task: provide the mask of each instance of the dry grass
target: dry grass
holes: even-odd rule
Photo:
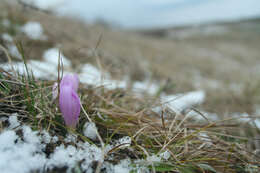
[[[113,163],[117,163],[121,159],[129,157],[133,160],[138,159],[143,159],[154,154],[158,155],[166,151],[170,153],[171,156],[169,160],[158,163],[145,163],[144,165],[148,166],[152,164],[157,172],[164,172],[162,170],[170,172],[184,172],[189,170],[191,172],[214,172],[213,169],[223,172],[244,172],[250,164],[257,171],[257,165],[260,158],[252,152],[249,145],[254,139],[234,135],[225,133],[227,131],[232,132],[240,129],[240,127],[229,119],[217,122],[197,123],[186,115],[180,115],[168,110],[163,111],[159,114],[152,111],[150,107],[144,106],[147,101],[129,94],[130,92],[121,90],[107,91],[103,88],[80,88],[81,103],[92,121],[96,123],[103,141],[107,144],[118,138],[126,135],[131,137],[133,143],[125,150],[121,150],[120,147],[111,150],[106,154],[105,161],[110,154],[117,155],[118,160],[112,160]],[[100,145],[97,141],[91,141],[84,136],[82,130],[83,126],[87,119],[83,112],[81,113],[79,123],[75,130],[69,129],[65,127],[59,111],[51,100],[51,90],[53,82],[49,81],[39,81],[27,76],[17,76],[1,71],[1,116],[8,116],[13,112],[18,112],[20,121],[29,125],[34,129],[40,130],[45,128],[50,133],[59,136],[61,143],[68,131],[78,135],[78,140],[86,141]],[[4,123],[0,126],[4,129]],[[126,150],[128,154],[125,154]]]
[[[231,98],[236,99],[234,102],[240,102],[248,110],[253,110],[253,106],[243,102],[248,97],[241,97],[242,94],[233,92],[235,86],[240,86],[243,88],[238,92],[242,92],[247,89],[247,84],[252,82],[257,83],[259,80],[259,50],[257,46],[259,44],[260,36],[258,31],[259,25],[259,21],[247,22],[243,22],[236,24],[223,24],[224,31],[219,33],[217,31],[207,35],[202,31],[209,26],[202,26],[198,28],[187,28],[165,31],[164,37],[159,37],[146,36],[140,33],[107,29],[98,25],[88,25],[84,24],[79,21],[55,16],[37,11],[28,9],[26,10],[20,7],[15,8],[9,7],[9,15],[22,23],[31,20],[40,21],[44,28],[45,33],[49,39],[45,42],[38,42],[29,40],[19,35],[15,37],[17,41],[22,41],[26,50],[27,57],[40,59],[42,51],[49,47],[60,45],[62,50],[67,57],[71,58],[72,62],[75,67],[83,63],[90,62],[96,64],[100,62],[103,69],[110,72],[114,78],[121,78],[127,75],[133,80],[142,80],[148,78],[164,83],[167,81],[170,85],[166,91],[170,93],[184,92],[196,89],[205,89],[209,95],[209,100],[218,100],[220,97],[225,102]],[[240,111],[241,105],[230,107],[229,111],[234,112]],[[225,108],[217,107],[214,112],[224,113]],[[188,34],[193,32],[194,29],[196,32],[187,37],[181,36],[184,32]],[[34,49],[30,48],[34,44]],[[210,103],[209,107],[213,108]]]
[[[170,33],[167,38],[146,36],[140,33],[114,30],[108,29],[98,25],[87,25],[75,20],[59,17],[29,9],[24,9],[20,6],[6,6],[0,4],[0,11],[7,11],[7,16],[12,22],[21,25],[27,21],[33,20],[38,21],[43,25],[45,33],[48,37],[48,41],[34,41],[30,40],[20,33],[16,33],[15,27],[6,28],[0,27],[0,33],[7,32],[14,36],[17,42],[22,42],[25,49],[26,58],[40,59],[43,51],[59,44],[65,55],[72,60],[74,67],[87,62],[98,64],[111,73],[113,78],[121,78],[128,74],[132,81],[150,78],[164,84],[166,93],[186,92],[197,88],[206,90],[208,96],[203,108],[211,112],[218,112],[222,120],[215,122],[198,122],[185,115],[179,115],[168,109],[158,114],[152,111],[151,107],[159,102],[156,98],[146,97],[141,98],[126,90],[119,90],[107,91],[103,87],[97,88],[81,86],[80,91],[81,102],[88,115],[97,125],[103,141],[108,143],[122,136],[129,135],[133,142],[127,152],[116,147],[106,154],[118,155],[118,159],[110,162],[116,162],[126,157],[133,159],[143,159],[150,155],[168,151],[171,155],[170,159],[161,163],[146,163],[148,167],[159,172],[214,172],[211,167],[220,172],[242,172],[259,171],[257,166],[260,160],[257,151],[259,147],[259,130],[251,126],[238,124],[238,122],[226,116],[233,112],[243,112],[254,113],[254,105],[259,105],[259,64],[258,57],[260,53],[257,47],[260,37],[259,32],[255,32],[245,29],[241,31],[238,26],[231,26],[229,31],[219,35],[195,35],[187,38],[171,37]],[[0,104],[1,116],[8,116],[13,112],[19,112],[20,120],[35,129],[46,129],[51,133],[59,134],[60,142],[70,129],[65,128],[60,112],[51,101],[51,88],[54,81],[40,81],[27,76],[19,76],[1,71],[1,83]],[[79,140],[87,141],[100,145],[97,141],[91,141],[82,135],[82,128],[87,119],[85,115],[81,112],[79,124],[73,133],[78,134]],[[231,84],[242,84],[242,89],[238,92],[230,87]],[[218,86],[213,86],[209,81],[217,82]],[[0,38],[0,44],[5,44]],[[0,124],[2,130],[5,124]],[[170,31],[178,33],[180,31]]]

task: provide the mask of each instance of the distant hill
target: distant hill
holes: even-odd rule
[[[169,37],[169,35],[171,35],[170,37],[174,37],[190,36],[196,34],[216,34],[220,32],[228,31],[228,29],[232,29],[248,31],[251,32],[251,31],[256,32],[260,32],[260,16],[259,18],[241,19],[243,20],[224,22],[212,22],[203,24],[193,25],[176,26],[165,28],[152,29],[136,30],[134,31],[145,35],[147,35],[159,37]],[[191,32],[187,35],[184,34],[188,32]]]

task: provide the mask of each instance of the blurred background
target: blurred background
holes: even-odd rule
[[[72,1],[66,0],[45,0],[47,1],[39,0],[26,0],[44,8],[52,8],[65,15],[73,15],[81,18],[87,22],[103,21],[107,23],[125,28],[163,28],[195,24],[200,24],[208,22],[231,21],[254,18],[258,17],[260,14],[260,2],[257,0],[246,0],[248,1],[240,0],[138,0],[140,1],[126,0],[122,1],[118,0],[109,0],[111,1],[101,0],[94,1],[86,0],[76,0]]]
[[[260,41],[260,0],[254,0],[140,0],[136,1],[130,0],[98,0],[94,1],[86,0],[76,0],[72,1],[66,0],[16,0],[3,2],[17,5],[5,7],[3,3],[1,13],[2,26],[1,33],[7,32],[15,41],[22,41],[29,58],[43,60],[45,50],[55,47],[60,49],[64,55],[71,61],[73,71],[83,72],[82,65],[89,63],[108,73],[113,80],[126,81],[128,88],[148,88],[148,83],[156,92],[156,96],[197,91],[203,91],[206,95],[202,105],[204,111],[217,113],[219,117],[232,114],[258,115],[260,108],[260,51],[259,47]],[[46,36],[39,39],[32,39],[25,37],[26,33],[25,25],[29,22],[38,22],[42,28],[41,32]],[[11,38],[4,35],[2,42],[10,42]],[[15,57],[15,47],[8,43],[11,51]],[[145,81],[146,85],[136,83]],[[29,35],[33,33],[29,28]],[[23,28],[22,33],[19,27]],[[33,44],[34,48],[30,48]]]
[[[134,104],[130,104],[127,99],[118,103],[129,111],[151,110],[152,113],[178,113],[188,117],[192,125],[198,123],[199,127],[205,123],[218,121],[226,127],[218,126],[217,132],[227,135],[243,137],[247,142],[242,144],[258,156],[260,152],[260,13],[260,0],[117,0],[0,0],[0,67],[7,71],[11,70],[8,62],[12,61],[13,67],[21,73],[25,73],[23,57],[37,79],[51,83],[57,81],[58,67],[58,57],[62,56],[64,73],[77,73],[81,84],[82,93],[86,91],[111,91],[111,104],[117,103],[117,99],[129,98]],[[84,93],[84,99],[92,103],[89,97],[88,93]],[[102,104],[97,104],[97,110]]]

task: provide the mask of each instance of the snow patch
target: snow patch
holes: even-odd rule
[[[153,156],[148,156],[146,159],[147,161],[151,163],[156,162],[160,162],[161,161],[161,157],[160,157],[156,155],[151,155]]]
[[[11,115],[8,119],[9,123],[10,124],[8,128],[11,129],[18,128],[16,127],[20,126],[20,123],[17,118],[17,114],[15,114]]]
[[[156,94],[157,91],[158,93],[159,87],[159,86],[153,83],[147,82],[149,81],[142,81],[144,82],[137,81],[139,82],[135,82],[133,85],[133,90],[136,91],[147,92],[147,93],[152,95]]]
[[[42,78],[55,79],[58,73],[58,62],[59,50],[56,48],[51,48],[44,52],[43,57],[44,61],[32,60],[28,60],[27,64],[29,71],[29,72],[33,72],[34,77],[38,78]],[[25,66],[23,62],[13,62],[12,65],[16,71],[20,74],[24,74],[26,73]],[[71,63],[61,52],[60,56],[62,57],[64,68],[64,74],[68,73],[71,69],[70,68]],[[10,54],[18,58],[22,59],[20,54],[16,46],[15,45],[11,45],[7,48],[9,48]],[[4,70],[9,71],[13,68],[7,63],[2,63],[4,64],[0,64],[0,65]]]
[[[193,110],[190,111],[186,114],[191,118],[193,118],[199,121],[205,121],[206,119],[212,121],[217,121],[219,120],[219,116],[215,113],[212,113],[203,111],[197,112]]]
[[[103,86],[107,89],[112,90],[117,88],[126,89],[127,87],[127,81],[128,79],[126,78],[120,81],[121,80],[112,80],[109,73],[103,72],[99,70],[99,69],[94,66],[90,64],[84,64],[81,69],[81,74],[80,72],[79,77],[81,82],[96,86]],[[148,82],[149,81],[145,81],[143,82],[135,82],[132,87],[133,91],[143,92],[147,92],[149,94],[153,95],[159,90],[159,86],[154,83]]]
[[[196,105],[202,104],[203,103],[205,99],[205,95],[206,95],[204,91],[201,90],[197,91],[189,92],[185,94],[172,95],[164,96],[161,97],[162,102],[173,110],[178,113],[180,113],[183,111]]]
[[[231,113],[233,114],[229,115],[238,121],[243,123],[247,123],[254,127],[256,126],[259,130],[260,128],[260,117],[254,118],[253,118],[247,113]]]
[[[68,134],[64,140],[65,142],[70,143],[72,142],[75,143],[77,139],[77,136],[76,135],[69,133],[71,134]]]
[[[131,163],[131,161],[126,159],[121,161],[120,162],[119,164],[114,166],[114,168],[113,172],[116,173],[129,173],[131,169],[129,163]]]
[[[42,136],[42,141],[46,144],[50,143],[52,139],[52,138],[49,133],[45,130],[41,132]]]
[[[129,147],[130,146],[132,141],[131,142],[131,137],[127,136],[120,138],[117,143],[117,147],[119,145],[123,145],[123,147]]]
[[[35,40],[46,40],[47,38],[43,33],[43,29],[40,23],[34,21],[31,21],[27,22],[23,27],[22,25],[21,31],[25,33],[30,39]]]
[[[2,39],[7,42],[13,42],[13,40],[12,36],[7,33],[3,33],[2,35]]]
[[[79,75],[80,81],[87,84],[97,86],[103,85],[105,88],[110,89],[121,88],[125,88],[127,87],[127,83],[124,79],[124,81],[118,81],[110,79],[110,75],[107,73],[103,73],[98,69],[94,66],[90,64],[86,64],[81,67],[81,72]]]
[[[165,151],[159,155],[162,159],[167,160],[171,157],[171,155],[169,151]]]
[[[86,122],[83,128],[83,134],[87,137],[93,140],[97,139],[97,129],[95,123],[91,122]]]
[[[9,45],[7,45],[9,52],[11,55],[19,59],[22,59],[22,57],[18,49],[15,45],[11,44]]]
[[[101,148],[94,145],[92,145],[87,142],[76,141],[77,136],[74,134],[69,134],[64,140],[68,142],[73,142],[75,145],[70,145],[64,146],[64,144],[58,145],[54,150],[48,157],[44,151],[46,150],[46,144],[57,141],[56,136],[52,136],[45,130],[41,132],[34,131],[28,126],[19,126],[17,130],[22,130],[22,136],[24,137],[19,137],[14,130],[5,130],[1,131],[0,136],[0,167],[1,173],[11,173],[15,172],[24,173],[37,171],[42,172],[45,170],[50,170],[56,167],[61,167],[65,166],[68,167],[67,172],[71,172],[76,165],[80,163],[81,168],[85,172],[93,172],[92,163],[101,160],[103,157]],[[130,172],[131,168],[131,162],[129,158],[124,160],[121,160],[119,164],[113,165],[107,162],[104,162],[103,167],[110,173],[119,173]],[[16,124],[19,123],[15,114],[9,117],[9,121],[11,125],[8,127],[12,127]],[[120,140],[121,143],[130,142],[129,137],[125,137]],[[105,150],[110,150],[114,146],[108,145]]]
[[[71,62],[60,52],[58,48],[51,48],[47,50],[46,50],[43,55],[43,57],[44,61],[52,65],[55,65],[57,68],[59,57],[59,55],[62,60],[62,63],[64,67],[68,67],[71,66]]]
[[[38,143],[35,143],[35,140],[30,141],[30,140],[23,141],[16,135],[14,131],[5,131],[0,134],[0,168],[2,173],[11,173],[15,172],[26,173],[43,167],[43,165],[42,165],[46,160],[45,155],[44,157],[41,153],[41,148],[42,149]],[[28,135],[27,138],[28,140]]]
[[[260,129],[260,119],[255,119],[254,121],[257,128]]]

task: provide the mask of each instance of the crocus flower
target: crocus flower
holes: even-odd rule
[[[78,121],[78,119],[80,112],[80,100],[76,92],[77,92],[79,80],[77,75],[73,74],[69,74],[69,75],[64,76],[60,83],[60,88],[59,103],[60,109],[62,113],[64,119],[67,126],[75,128]]]
[[[77,92],[78,88],[79,80],[78,76],[75,74],[69,74],[65,76],[64,76],[61,81],[60,83],[61,87],[63,85],[72,85],[74,91]]]

